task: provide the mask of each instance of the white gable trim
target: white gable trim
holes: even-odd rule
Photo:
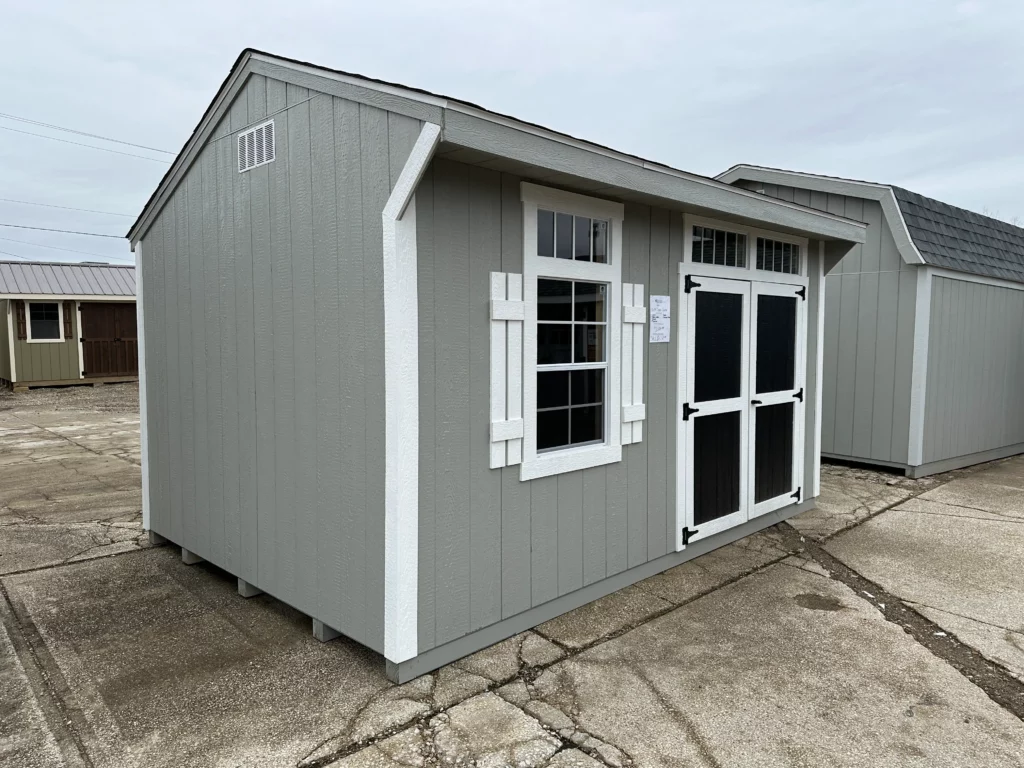
[[[796,187],[821,192],[879,201],[886,221],[889,226],[901,257],[909,264],[926,264],[924,259],[911,238],[900,208],[891,187],[875,183],[835,178],[813,174],[741,164],[732,167],[715,178],[720,181],[731,184],[743,180]]]
[[[419,401],[417,259],[415,189],[439,142],[440,126],[425,122],[382,213],[383,229],[385,399],[385,562],[384,655],[390,662],[399,663],[415,657],[418,652],[418,591]]]

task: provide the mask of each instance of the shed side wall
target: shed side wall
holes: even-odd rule
[[[15,332],[14,347],[15,368],[19,385],[33,382],[77,380],[81,378],[78,341],[80,334],[78,312],[72,312],[72,339],[53,343],[31,343],[25,340],[18,340]],[[28,312],[28,302],[26,302],[26,316]],[[63,334],[63,324],[60,331]]]
[[[916,267],[902,260],[879,202],[780,185],[743,182],[739,185],[771,196],[842,215],[869,224],[865,244],[856,246],[826,279],[824,379],[821,452],[860,460],[907,463],[909,449],[910,401],[916,293]]]
[[[12,378],[11,376],[10,355],[10,343],[8,326],[9,320],[8,315],[10,302],[7,300],[0,300],[0,378],[10,382]]]
[[[677,331],[673,326],[671,344],[644,344],[646,412],[642,442],[625,446],[620,463],[523,482],[519,466],[489,470],[489,373],[490,271],[523,273],[523,226],[520,177],[439,158],[432,162],[417,191],[420,395],[419,653],[669,553],[675,539],[675,435]],[[645,305],[651,295],[671,295],[672,312],[679,312],[678,266],[683,257],[683,213],[629,203],[625,207],[622,280],[644,285]],[[805,495],[813,467],[814,401],[808,397],[806,444]],[[809,320],[808,387],[813,387],[815,321]],[[809,288],[811,318],[816,307],[817,279],[812,276]],[[812,240],[812,275],[816,275],[818,247]]]
[[[923,462],[927,463],[1024,443],[1024,399],[1021,387],[1024,375],[1024,291],[938,276],[932,278],[928,365],[925,405]]]
[[[420,130],[417,120],[253,74],[142,242],[153,530],[373,649],[383,650],[384,542],[384,437],[382,208]],[[236,133],[269,115],[275,120],[276,161],[244,173],[237,172]]]

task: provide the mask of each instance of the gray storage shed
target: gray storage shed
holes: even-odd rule
[[[826,279],[826,307],[822,450],[827,457],[896,467],[914,478],[1024,452],[1024,240],[1022,228],[892,186],[739,164],[717,178],[782,201],[792,201],[867,222],[867,241],[853,250]]]
[[[140,269],[143,336],[142,406],[145,528],[181,546],[187,563],[203,558],[237,576],[243,596],[264,591],[310,615],[320,640],[342,633],[384,655],[392,679],[408,679],[813,506],[817,492],[823,275],[864,236],[864,224],[667,167],[445,97],[246,49],[129,234]]]
[[[52,263],[17,261],[0,261],[0,385],[20,391],[35,387],[136,380],[138,372],[134,267],[91,263]]]

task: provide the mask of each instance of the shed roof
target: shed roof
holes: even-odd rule
[[[128,266],[85,263],[55,263],[0,261],[0,297],[19,296],[68,296],[89,297],[93,296],[129,298],[134,300],[136,287],[134,266]]]
[[[744,179],[812,189],[855,197],[880,200],[899,248],[904,237],[915,257],[905,259],[912,263],[924,263],[964,272],[1024,283],[1024,228],[936,200],[897,186],[832,176],[741,164],[719,175],[718,179],[732,183]]]
[[[386,109],[440,126],[442,147],[469,150],[474,156],[508,160],[520,167],[516,172],[538,182],[573,185],[571,180],[587,182],[587,189],[621,200],[632,194],[635,202],[664,201],[711,214],[770,224],[773,228],[821,237],[835,259],[855,243],[863,242],[865,226],[844,217],[781,200],[766,202],[765,198],[709,178],[624,153],[442,95],[247,48],[239,56],[196,128],[126,235],[134,246],[143,236],[225,114],[249,75],[257,74]]]

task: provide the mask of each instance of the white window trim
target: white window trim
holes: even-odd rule
[[[27,343],[62,343],[67,340],[64,337],[64,314],[63,301],[28,301],[26,304],[26,327],[27,331],[26,338]],[[32,331],[31,304],[56,304],[58,311],[58,329],[59,337],[55,339],[34,339]]]
[[[622,235],[624,208],[622,204],[523,182],[521,186],[524,225],[523,292],[525,303],[525,317],[523,337],[523,404],[524,432],[521,477],[523,481],[619,462],[622,458],[620,391],[622,276]],[[537,312],[537,278],[548,278],[603,282],[609,285],[607,328],[608,371],[604,409],[605,439],[603,443],[538,453],[536,448]],[[537,212],[540,207],[574,215],[609,220],[609,246],[608,263],[579,262],[537,255]]]
[[[712,277],[803,285],[808,284],[809,239],[788,234],[690,214],[684,214],[684,255],[683,262],[686,272]],[[734,267],[718,265],[711,265],[692,261],[693,236],[692,231],[694,226],[707,227],[745,235],[747,240],[747,262],[745,267]],[[794,244],[800,246],[800,272],[795,274],[756,269],[756,241],[758,237]]]

